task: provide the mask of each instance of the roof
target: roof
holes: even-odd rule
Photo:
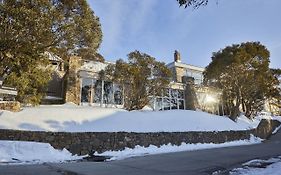
[[[101,70],[105,70],[106,67],[111,64],[115,64],[114,63],[108,62],[104,61],[106,62],[92,61],[84,61],[83,65],[81,66],[80,70],[95,72],[100,72]]]

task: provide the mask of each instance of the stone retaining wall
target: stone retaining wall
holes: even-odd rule
[[[257,128],[255,129],[253,134],[258,137],[263,139],[267,139],[271,136],[273,131],[278,127],[281,125],[281,123],[279,121],[275,120],[267,120],[263,119],[259,124]]]
[[[250,138],[250,134],[253,134],[262,138],[267,138],[278,125],[281,123],[277,121],[269,121],[263,120],[257,129],[242,131],[233,131],[211,132],[170,132],[148,133],[139,133],[117,132],[92,132],[78,133],[56,132],[30,131],[8,130],[0,130],[0,140],[10,140],[33,141],[50,143],[54,147],[58,149],[67,148],[71,153],[82,155],[91,153],[93,151],[103,152],[107,150],[121,150],[127,147],[133,148],[137,145],[148,147],[151,144],[158,146],[170,143],[175,145],[179,145],[183,142],[188,143],[219,143]]]

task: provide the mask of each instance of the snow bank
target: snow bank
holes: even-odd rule
[[[277,157],[279,158],[273,158],[266,160],[262,160],[258,159],[252,160],[244,164],[242,168],[237,168],[233,170],[228,174],[233,175],[280,175],[281,165],[281,156]]]
[[[221,143],[222,144],[206,143],[202,144],[202,143],[193,144],[189,144],[183,143],[179,146],[169,144],[160,146],[159,149],[157,146],[151,145],[148,147],[137,146],[134,148],[125,148],[125,150],[119,151],[107,151],[103,153],[97,154],[99,153],[95,153],[95,155],[100,156],[106,156],[113,157],[109,160],[119,160],[131,157],[141,156],[148,155],[158,154],[175,152],[188,151],[216,148],[233,146],[244,145],[256,144],[261,143],[262,140],[251,135],[251,138],[248,140],[242,140],[229,142]]]
[[[0,165],[3,164],[24,164],[28,163],[32,164],[36,163],[53,162],[61,162],[65,161],[81,159],[82,157],[83,156],[79,156],[73,155],[68,151],[65,149],[61,150],[57,150],[53,148],[50,144],[46,143],[31,142],[21,141],[5,141],[1,140],[0,143]]]
[[[272,120],[279,120],[277,121],[281,122],[281,116],[274,116],[273,115]]]
[[[275,128],[275,129],[272,133],[272,134],[276,134],[281,127],[281,124],[279,127]]]
[[[250,120],[245,117],[240,117],[237,122],[234,122],[227,117],[219,116],[197,111],[182,110],[160,111],[135,111],[129,112],[123,109],[94,107],[88,106],[77,106],[73,104],[67,104],[63,105],[49,105],[34,107],[26,107],[21,111],[16,113],[0,110],[0,129],[14,129],[40,131],[55,131],[78,132],[115,132],[119,131],[130,132],[172,132],[195,131],[214,131],[237,130],[245,130],[257,127],[259,120]]]
[[[84,156],[73,155],[65,149],[61,150],[57,150],[53,148],[50,144],[46,143],[33,142],[21,141],[8,141],[0,140],[0,165],[15,164],[39,164],[48,162],[57,163],[61,162],[78,160],[83,158]],[[244,140],[228,142],[220,144],[215,144],[211,143],[205,144],[197,143],[199,144],[189,144],[183,143],[179,146],[169,144],[158,147],[151,145],[149,147],[145,147],[137,146],[133,149],[129,148],[125,148],[125,150],[119,151],[107,151],[103,153],[99,154],[95,153],[95,155],[113,157],[109,160],[119,160],[131,157],[167,153],[185,151],[191,151],[195,150],[216,148],[233,146],[254,144],[261,143],[262,140],[253,136],[248,140]]]

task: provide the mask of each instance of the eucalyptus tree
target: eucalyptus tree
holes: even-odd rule
[[[46,51],[54,53],[63,58],[66,62],[70,55],[78,55],[89,58],[94,55],[101,42],[102,34],[99,20],[89,6],[85,0],[0,0],[0,76],[5,78],[4,82],[6,85],[15,86],[19,92],[17,98],[20,102],[38,104],[43,96],[48,82],[50,78],[50,71],[48,68],[48,60],[44,54]]]
[[[138,51],[135,51],[128,54],[128,63],[121,59],[117,61],[115,65],[107,66],[106,73],[109,77],[113,81],[123,85],[125,89],[125,105],[126,109],[131,110],[137,110],[142,108],[149,103],[150,97],[157,96],[161,96],[163,91],[168,87],[170,81],[171,75],[170,71],[163,62],[156,61],[156,59],[148,54],[142,53]]]
[[[184,6],[186,8],[190,6],[191,7],[195,8],[199,8],[201,6],[207,5],[208,1],[209,0],[177,0],[180,6]]]
[[[211,63],[206,68],[204,75],[205,83],[210,86],[214,86],[220,88],[223,92],[223,97],[225,105],[229,111],[231,119],[235,120],[240,113],[240,107],[244,111],[247,117],[251,117],[254,114],[263,109],[264,104],[266,100],[274,98],[276,99],[280,99],[280,91],[278,78],[269,67],[270,59],[269,61],[270,54],[266,47],[258,42],[245,42],[247,43],[236,44],[225,48],[213,54]]]

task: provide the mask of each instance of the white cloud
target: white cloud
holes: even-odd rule
[[[129,24],[128,25],[130,29],[130,33],[134,35],[140,32],[146,24],[148,20],[152,14],[153,10],[158,2],[155,0],[143,0],[141,1],[135,1],[134,0],[135,4],[133,8],[134,9],[130,9],[130,14],[128,19]]]
[[[148,22],[151,15],[156,5],[160,2],[156,0],[141,0],[143,1],[135,0],[124,0],[120,1],[104,0],[98,0],[94,2],[89,2],[97,15],[100,19],[102,25],[103,35],[103,41],[101,47],[101,52],[105,55],[116,55],[118,58],[118,53],[119,49],[124,43],[126,44],[131,42],[133,38],[138,38],[143,35],[143,31]],[[126,52],[121,54],[127,54]],[[105,58],[108,59],[113,59],[111,58]],[[130,47],[126,49],[131,49]]]
[[[102,25],[103,37],[103,41],[101,47],[103,50],[104,54],[108,54],[109,53],[118,45],[118,41],[119,41],[122,34],[122,30],[124,22],[123,23],[124,18],[122,18],[123,12],[125,7],[122,5],[120,1],[104,0],[99,0],[101,1],[91,2],[90,3],[96,14],[96,15],[100,17],[101,25]]]

